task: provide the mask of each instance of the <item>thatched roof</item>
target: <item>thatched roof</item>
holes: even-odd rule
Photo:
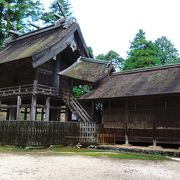
[[[66,69],[64,70],[59,73],[58,74],[65,77],[87,82],[94,83],[102,79],[106,76],[114,69],[111,63],[110,62],[97,60],[92,59],[88,58],[80,57],[76,62]]]
[[[100,99],[107,98],[128,97],[138,96],[157,95],[162,95],[169,94],[180,93],[180,65],[172,65],[168,66],[163,67],[140,70],[129,71],[120,73],[114,73],[110,76],[103,80],[101,82],[98,87],[94,89],[90,92],[83,96],[81,99]]]
[[[22,59],[27,58],[31,58],[32,60],[33,66],[36,67],[42,64],[50,59],[54,57],[66,48],[74,40],[74,36],[75,32],[77,32],[79,36],[82,43],[82,47],[87,51],[87,49],[83,38],[78,24],[74,23],[71,25],[66,29],[61,26],[56,27],[55,25],[54,25],[34,31],[20,36],[14,39],[3,48],[0,52],[0,64]]]

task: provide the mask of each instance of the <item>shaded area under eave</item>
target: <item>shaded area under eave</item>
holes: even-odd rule
[[[177,65],[173,65],[155,68],[140,70],[118,73],[114,73],[105,79],[100,82],[98,86],[88,93],[81,97],[82,100],[99,99],[103,99],[127,97],[148,96],[152,95],[175,94],[180,93],[180,66],[179,64]]]
[[[110,62],[97,60],[92,59],[83,57],[80,57],[77,61],[68,68],[58,73],[61,76],[83,82],[91,83],[95,83],[101,80],[108,75],[113,71],[114,71],[114,67],[113,66]]]
[[[69,46],[74,39],[74,33],[77,31],[80,37],[83,44],[84,45],[85,43],[83,38],[78,24],[74,22],[71,26],[66,29],[60,26],[58,27],[52,26],[48,27],[32,32],[23,35],[18,37],[11,42],[4,48],[0,51],[0,64],[1,64],[17,60],[25,59],[26,58],[30,58],[34,61],[32,61],[34,67],[36,67],[44,63],[58,54],[62,51],[68,46]]]

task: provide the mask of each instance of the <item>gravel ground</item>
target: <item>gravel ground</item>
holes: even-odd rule
[[[180,180],[180,161],[150,161],[128,160],[112,159],[77,156],[43,156],[24,154],[25,155],[7,154],[0,154],[0,180],[64,180],[122,180],[131,180],[133,177],[133,180],[139,179],[146,180],[176,180]]]

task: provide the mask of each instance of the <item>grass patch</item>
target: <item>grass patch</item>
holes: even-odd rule
[[[168,157],[160,155],[150,155],[146,154],[130,153],[117,153],[109,151],[101,150],[90,149],[84,148],[76,148],[61,146],[52,146],[51,148],[33,147],[22,148],[11,146],[0,146],[0,153],[29,153],[35,155],[75,155],[86,156],[103,158],[120,159],[148,160],[155,160],[159,161],[166,160],[170,160]]]
[[[170,160],[168,157],[160,155],[149,155],[143,154],[127,153],[85,153],[83,154],[81,153],[82,156],[100,157],[103,157],[115,159],[127,159],[131,160],[129,159],[134,160],[153,160],[157,161]]]

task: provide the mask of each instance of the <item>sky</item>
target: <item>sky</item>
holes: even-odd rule
[[[81,28],[84,38],[86,42],[87,46],[91,46],[95,55],[103,53],[107,53],[109,50],[113,50],[119,53],[122,57],[126,58],[130,43],[134,38],[139,29],[143,29],[146,34],[146,39],[153,41],[160,37],[165,36],[174,44],[176,48],[180,51],[180,20],[179,22],[180,12],[179,8],[180,6],[180,0],[109,0],[68,0],[72,5],[73,16],[76,18]],[[47,7],[52,0],[43,1],[44,5]]]

